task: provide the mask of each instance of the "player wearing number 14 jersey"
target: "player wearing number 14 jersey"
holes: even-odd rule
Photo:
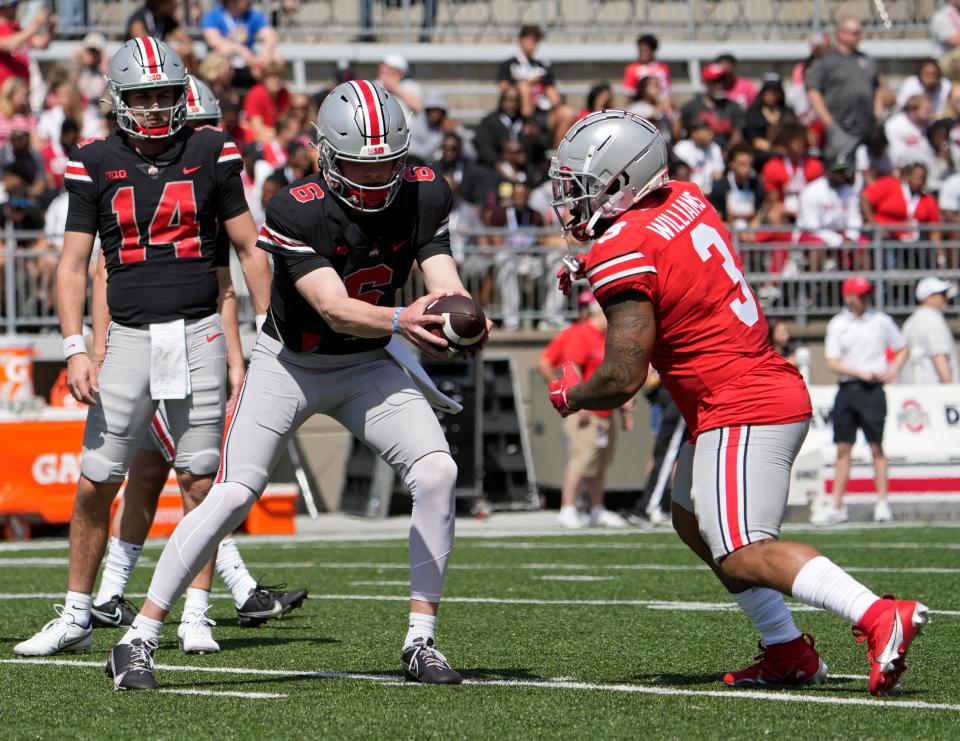
[[[550,400],[564,417],[580,409],[610,409],[622,405],[639,391],[652,363],[683,415],[691,437],[680,453],[673,491],[673,523],[682,539],[711,567],[761,633],[764,645],[759,663],[724,677],[729,685],[807,684],[824,681],[827,668],[810,638],[799,633],[780,593],[845,618],[868,647],[870,692],[883,695],[898,684],[908,647],[927,619],[927,608],[917,602],[878,597],[810,546],[779,540],[793,463],[807,432],[812,407],[802,377],[767,346],[765,318],[730,246],[729,234],[697,186],[666,180],[667,149],[655,126],[637,115],[610,110],[587,116],[567,133],[551,165],[557,214],[571,214],[565,228],[579,240],[597,239],[589,253],[581,256],[573,275],[561,275],[561,288],[585,276],[608,318],[605,356],[602,365],[583,383],[571,367],[551,385]]]
[[[91,592],[107,540],[110,506],[160,402],[164,401],[176,453],[174,464],[185,501],[199,501],[209,489],[220,461],[226,386],[225,343],[217,306],[216,238],[219,220],[237,251],[258,313],[265,311],[271,274],[265,256],[256,247],[256,233],[243,193],[240,156],[234,144],[220,130],[186,128],[187,77],[182,62],[170,48],[151,37],[128,40],[110,61],[107,86],[120,132],[105,139],[85,142],[72,151],[65,173],[69,202],[63,252],[58,271],[57,287],[69,387],[76,399],[90,405],[84,430],[80,480],[71,523],[68,592],[58,617],[13,650],[22,656],[89,651],[91,640]],[[112,321],[104,363],[96,374],[81,337],[90,253],[99,233],[108,275],[107,302]]]

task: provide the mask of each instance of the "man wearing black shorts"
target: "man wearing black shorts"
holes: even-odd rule
[[[883,386],[897,377],[908,355],[908,348],[904,337],[890,316],[870,306],[871,284],[863,276],[854,276],[843,283],[842,292],[846,308],[829,322],[826,333],[825,348],[827,368],[839,375],[839,388],[833,408],[834,441],[837,445],[837,458],[831,503],[814,514],[810,520],[815,524],[832,524],[847,521],[848,515],[843,499],[851,468],[851,452],[858,428],[862,430],[871,450],[873,460],[875,484],[878,497],[874,512],[874,521],[889,522],[894,517],[887,501],[888,491],[887,463],[882,446],[883,430],[886,417],[886,400]],[[888,348],[897,353],[892,360],[887,359]]]

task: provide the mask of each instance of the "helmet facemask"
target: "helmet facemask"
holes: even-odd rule
[[[184,125],[187,119],[186,96],[186,81],[160,81],[156,84],[121,85],[112,80],[108,80],[108,92],[112,100],[118,127],[132,137],[142,139],[159,140],[166,139],[176,134]],[[133,91],[148,88],[173,88],[177,96],[176,101],[171,107],[130,108],[123,96]],[[156,117],[165,119],[165,123],[147,126],[147,117]]]
[[[360,155],[350,154],[337,150],[329,140],[321,137],[315,146],[319,154],[319,167],[327,184],[333,193],[353,209],[365,213],[376,213],[388,208],[398,193],[402,178],[408,149],[409,137],[400,150],[393,153],[388,145],[381,145],[364,147]],[[341,162],[364,164],[389,162],[393,165],[388,178],[384,183],[376,185],[363,185],[348,178],[343,172],[340,166]],[[371,150],[369,154],[363,150]]]
[[[595,236],[595,227],[600,220],[614,220],[651,192],[663,186],[668,180],[666,167],[638,190],[631,189],[625,171],[626,167],[614,176],[606,180],[591,172],[575,172],[568,166],[560,166],[555,156],[551,164],[549,175],[553,182],[554,199],[551,203],[566,234],[581,242],[587,242]],[[563,209],[569,210],[572,218],[564,223]],[[637,159],[642,158],[647,152],[643,152]]]

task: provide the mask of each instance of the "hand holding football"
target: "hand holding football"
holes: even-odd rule
[[[430,331],[445,338],[449,344],[447,352],[451,357],[477,349],[486,335],[486,317],[480,305],[470,297],[458,295],[449,295],[435,301],[424,309],[424,315],[440,317],[441,321],[427,326]]]

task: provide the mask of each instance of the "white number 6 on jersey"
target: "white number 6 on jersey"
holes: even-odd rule
[[[759,320],[759,313],[755,298],[743,275],[737,268],[729,247],[716,229],[704,223],[700,223],[691,232],[691,236],[694,247],[702,261],[707,262],[713,255],[710,250],[711,245],[716,248],[723,260],[722,267],[732,281],[740,286],[744,299],[735,299],[729,303],[729,307],[746,326],[751,327]]]

